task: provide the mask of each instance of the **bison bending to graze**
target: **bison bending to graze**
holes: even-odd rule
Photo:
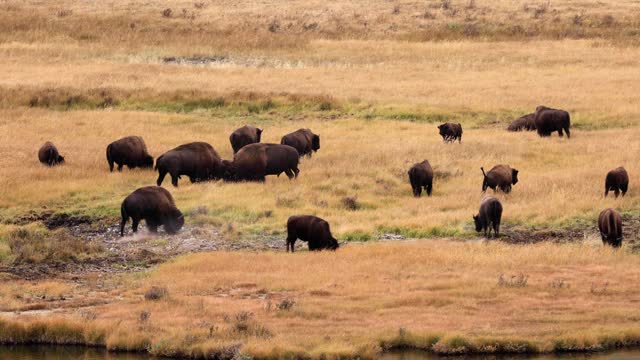
[[[453,142],[457,139],[461,144],[461,139],[463,131],[460,123],[457,124],[453,123],[445,123],[438,126],[439,133],[442,137],[444,142]]]
[[[291,146],[297,150],[300,157],[304,155],[311,156],[313,152],[317,152],[320,148],[320,139],[319,135],[315,134],[309,129],[300,129],[296,131],[286,135],[282,137],[281,142],[282,145],[287,145]]]
[[[478,215],[473,216],[475,227],[477,232],[484,231],[484,236],[487,237],[491,232],[492,227],[494,231],[494,237],[498,237],[501,220],[501,217],[503,209],[502,205],[499,200],[494,197],[488,196],[481,201]]]
[[[535,113],[534,120],[538,134],[543,137],[550,136],[552,133],[557,131],[559,136],[563,137],[563,129],[566,133],[568,138],[570,138],[570,116],[567,111],[545,107],[546,106],[538,106]]]
[[[210,144],[203,142],[194,142],[178,146],[157,158],[155,169],[159,172],[159,176],[157,180],[157,186],[161,185],[167,173],[171,175],[173,186],[177,187],[182,174],[188,176],[192,183],[222,178],[223,174],[223,166],[221,158],[215,150]]]
[[[513,169],[508,165],[496,165],[486,174],[483,167],[480,167],[484,177],[482,187],[482,191],[485,192],[488,186],[490,188],[495,192],[497,187],[504,192],[508,194],[511,190],[513,184],[514,186],[518,181],[518,169]]]
[[[184,218],[182,213],[176,207],[172,196],[166,189],[156,186],[146,186],[138,189],[126,197],[121,206],[121,214],[122,218],[120,228],[122,237],[124,234],[124,228],[129,218],[132,218],[132,228],[134,233],[137,231],[140,220],[144,219],[150,231],[156,233],[158,226],[163,226],[166,232],[170,234],[175,234],[181,229],[184,223]]]
[[[619,213],[615,209],[608,208],[601,212],[598,219],[598,225],[602,240],[605,245],[607,244],[616,247],[620,247],[622,243],[623,237],[622,219]]]
[[[426,189],[427,196],[431,196],[432,190],[433,175],[433,171],[431,166],[427,159],[422,162],[414,164],[408,172],[409,178],[413,191],[414,197],[420,197],[422,192],[422,188]]]
[[[59,155],[59,153],[55,145],[51,142],[47,141],[46,143],[42,145],[38,152],[38,157],[40,162],[44,164],[49,166],[53,166],[64,163],[65,160],[63,156]]]
[[[230,136],[230,142],[233,149],[234,154],[238,152],[241,148],[247,145],[255,143],[260,143],[261,139],[261,135],[263,130],[249,125],[246,125],[242,127],[235,130]]]
[[[110,170],[112,173],[114,168],[114,163],[118,165],[117,170],[121,172],[124,165],[131,169],[136,167],[145,168],[153,168],[154,162],[153,157],[148,154],[146,145],[142,137],[136,136],[128,136],[115,141],[108,145],[106,149],[106,155]]]
[[[536,131],[535,118],[535,113],[531,113],[523,116],[512,121],[510,125],[507,128],[508,131],[518,132],[519,131]]]
[[[225,180],[230,181],[259,181],[264,182],[267,175],[279,175],[284,172],[290,179],[297,177],[299,172],[298,166],[299,158],[299,154],[295,148],[287,145],[258,143],[245,146],[235,155],[233,161],[223,161],[224,173]]]
[[[622,192],[622,196],[624,196],[628,189],[629,177],[627,171],[623,167],[619,167],[615,169],[608,172],[606,176],[605,185],[605,191],[604,196],[607,197],[609,191],[613,191],[616,198],[619,196],[620,192]]]
[[[308,242],[309,251],[317,251],[325,249],[336,250],[339,246],[337,240],[332,236],[328,222],[318,217],[309,215],[290,216],[287,222],[287,227],[288,235],[286,241],[287,251],[294,252],[295,247],[295,243],[297,239]]]

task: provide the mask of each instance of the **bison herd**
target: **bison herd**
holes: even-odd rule
[[[150,232],[156,232],[161,225],[168,234],[176,234],[184,225],[184,216],[176,206],[172,195],[161,186],[167,174],[171,177],[172,186],[177,187],[180,179],[185,175],[193,183],[211,180],[220,180],[233,182],[250,181],[264,182],[266,176],[286,174],[289,179],[297,178],[300,171],[298,166],[301,156],[311,156],[320,149],[320,136],[307,129],[301,129],[283,136],[279,144],[261,143],[262,129],[247,125],[234,131],[229,138],[234,155],[232,160],[223,160],[210,144],[203,142],[194,142],[181,145],[162,154],[155,160],[149,153],[142,137],[130,136],[111,142],[106,149],[106,156],[110,171],[117,165],[117,170],[122,171],[123,167],[134,168],[153,168],[158,172],[157,185],[139,188],[125,198],[121,206],[121,218],[120,232],[123,237],[126,224],[131,217],[133,232],[136,232],[140,221],[144,219]],[[288,218],[286,248],[293,252],[296,240],[306,241],[310,250],[337,249],[339,244],[332,235],[327,221],[311,215],[299,215]],[[562,137],[564,131],[570,138],[570,117],[568,112],[539,105],[534,112],[514,120],[506,130],[513,131],[537,131],[540,136],[548,136],[555,131]],[[501,202],[496,197],[486,196],[481,202],[478,214],[473,216],[476,230],[488,237],[493,229],[494,237],[498,237],[503,209]],[[518,170],[504,164],[497,164],[487,172],[481,167],[483,177],[482,192],[490,188],[494,191],[511,192],[512,186],[518,184]],[[606,209],[599,215],[598,224],[603,243],[618,247],[622,242],[622,218],[615,209]],[[407,171],[414,196],[421,197],[423,188],[428,196],[432,195],[434,173],[428,159],[414,165]],[[610,171],[606,176],[604,197],[612,190],[617,198],[621,192],[623,197],[628,190],[629,176],[624,168],[620,167]],[[39,161],[49,166],[61,165],[65,160],[53,143],[47,142],[38,150]],[[437,127],[444,142],[461,142],[463,130],[461,124],[445,123]]]

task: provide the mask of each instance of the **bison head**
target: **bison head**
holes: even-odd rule
[[[473,215],[473,219],[475,224],[475,228],[477,232],[480,232],[482,229],[482,224],[480,220],[479,215]]]
[[[518,181],[518,172],[520,172],[516,169],[512,169],[512,184],[515,185]]]
[[[141,168],[152,168],[154,164],[154,158],[151,156],[149,155],[145,155],[140,165]]]
[[[65,158],[63,156],[59,155],[58,156],[56,163],[59,164],[61,164],[65,162]]]
[[[319,135],[313,135],[312,140],[312,150],[315,152],[320,149],[320,139]]]
[[[164,228],[167,233],[171,234],[175,234],[183,227],[184,223],[184,217],[182,213],[177,209],[173,209],[167,217],[166,221],[164,223]]]
[[[335,250],[339,248],[339,244],[335,238],[331,237],[330,241],[329,239],[329,244],[327,245],[327,249],[334,250]]]
[[[439,132],[440,135],[444,137],[445,136],[449,135],[449,128],[448,124],[445,123],[438,126]]]
[[[222,174],[221,176],[224,181],[237,181],[236,169],[232,161],[226,160],[222,160],[221,168]]]

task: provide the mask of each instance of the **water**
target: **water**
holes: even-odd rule
[[[501,355],[463,356],[441,357],[429,354],[424,352],[408,351],[386,354],[381,357],[381,360],[588,360],[640,360],[640,350],[632,351],[621,351],[606,353],[579,354],[575,353],[564,354],[558,355],[554,354],[542,355]]]

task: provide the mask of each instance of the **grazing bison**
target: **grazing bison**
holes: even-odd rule
[[[499,230],[503,208],[499,200],[494,197],[488,196],[481,201],[478,215],[473,216],[477,233],[484,230],[484,236],[487,237],[491,232],[492,227],[494,231],[494,237],[499,237]]]
[[[511,190],[513,184],[514,186],[518,181],[518,169],[513,169],[508,165],[496,165],[486,174],[483,167],[480,167],[484,177],[482,187],[482,191],[485,192],[488,186],[490,188],[495,192],[497,187],[504,192],[508,194]]]
[[[218,154],[210,144],[203,142],[194,142],[178,146],[157,158],[155,169],[159,172],[159,176],[157,180],[157,186],[161,185],[167,173],[171,175],[173,186],[177,187],[182,174],[188,176],[192,183],[222,178],[223,172],[222,160]]]
[[[320,148],[320,139],[319,135],[314,134],[310,129],[300,129],[296,131],[286,135],[282,137],[281,142],[282,145],[287,145],[291,146],[297,150],[300,157],[304,155],[311,156],[313,152],[317,152]]]
[[[519,131],[536,131],[535,118],[535,113],[530,113],[516,119],[511,122],[511,123],[507,128],[508,131],[518,132]]]
[[[172,195],[165,189],[158,186],[146,186],[138,189],[126,197],[121,206],[121,236],[124,236],[124,228],[129,218],[132,218],[132,228],[134,233],[137,232],[139,221],[144,219],[150,231],[156,233],[158,226],[163,226],[166,232],[170,234],[174,234],[180,230],[184,223],[184,218],[182,213],[176,208]]]
[[[232,181],[260,181],[264,182],[267,175],[279,175],[284,172],[291,179],[298,176],[299,171],[298,167],[299,155],[295,148],[287,145],[258,143],[245,146],[236,153],[232,162],[228,161],[223,162],[225,180]]]
[[[460,123],[456,124],[452,123],[445,123],[438,126],[439,132],[442,137],[444,142],[453,142],[457,139],[461,144],[461,139],[463,131]]]
[[[622,192],[622,196],[624,196],[628,189],[629,177],[627,172],[623,167],[619,167],[612,170],[607,173],[605,183],[605,191],[604,196],[607,197],[609,190],[613,191],[616,198],[619,196],[620,192]]]
[[[242,127],[235,130],[230,136],[230,142],[233,149],[234,154],[238,152],[241,148],[247,145],[255,143],[260,143],[261,139],[261,135],[263,130],[249,125],[246,125]]]
[[[431,196],[432,190],[433,175],[433,171],[431,166],[427,159],[422,162],[414,164],[408,172],[409,178],[413,191],[414,197],[420,197],[422,192],[422,188],[424,187],[428,196]]]
[[[295,247],[295,243],[297,239],[308,242],[309,251],[317,251],[325,249],[336,250],[339,246],[337,240],[332,236],[328,222],[318,217],[309,215],[290,216],[287,222],[287,227],[288,235],[286,241],[287,251],[294,252]]]
[[[570,138],[570,116],[567,111],[549,108],[544,106],[537,106],[534,117],[534,121],[538,134],[543,137],[549,136],[556,130],[561,138],[563,135],[563,129],[566,133],[568,138]]]
[[[148,154],[145,142],[142,137],[136,136],[128,136],[115,141],[108,145],[106,149],[106,155],[110,170],[112,173],[114,168],[114,163],[118,165],[117,170],[121,172],[124,165],[131,169],[137,167],[144,168],[153,168],[154,162],[153,157]]]
[[[602,240],[605,245],[607,244],[616,247],[620,247],[622,243],[623,237],[622,219],[619,213],[615,209],[608,208],[601,212],[598,219],[598,225]]]
[[[49,166],[53,166],[64,163],[65,160],[63,156],[59,155],[59,153],[55,145],[51,142],[47,141],[46,143],[42,145],[38,152],[38,157],[40,162]]]

